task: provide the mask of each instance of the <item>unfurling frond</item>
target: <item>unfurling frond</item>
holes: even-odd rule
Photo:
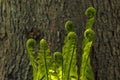
[[[62,56],[63,54],[63,61],[64,59],[63,64],[63,80],[70,80],[74,79],[77,80],[78,77],[77,72],[76,57],[77,54],[76,49],[77,49],[76,46],[77,40],[77,36],[75,32],[69,32],[67,36],[66,41],[63,47]]]
[[[93,41],[94,40],[95,32],[91,29],[87,29],[84,33],[84,37],[88,39],[88,41]]]
[[[90,62],[90,52],[94,38],[95,34],[93,30],[92,29],[92,28],[94,21],[96,13],[96,11],[93,7],[89,7],[86,11],[85,14],[89,17],[88,20],[86,27],[86,29],[84,33],[84,39],[82,43],[82,61],[80,71],[80,78],[78,79],[83,80],[94,80],[94,75]]]
[[[92,27],[94,23],[96,15],[96,11],[95,8],[91,7],[90,7],[85,11],[85,15],[88,16],[88,20],[86,25],[86,29],[92,29]]]
[[[90,18],[95,17],[96,16],[96,12],[95,8],[91,7],[90,7],[85,11],[85,15],[86,15]]]
[[[65,24],[65,28],[67,32],[68,33],[75,30],[73,30],[73,26],[74,26],[72,21],[67,21]]]
[[[37,61],[34,55],[35,55],[35,49],[36,41],[33,39],[28,39],[26,43],[27,50],[29,55],[30,61],[33,67],[33,74],[34,80],[37,78],[35,77],[34,76],[38,75],[36,74],[37,72]]]
[[[50,50],[45,39],[41,39],[40,42],[40,49],[38,55],[38,70],[39,72],[37,74],[37,79],[40,80],[49,80],[49,70],[51,63],[51,59]]]

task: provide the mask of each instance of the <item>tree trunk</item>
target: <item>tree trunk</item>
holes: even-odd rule
[[[51,54],[55,51],[61,51],[65,34],[64,25],[67,20],[71,20],[73,21],[75,26],[75,30],[77,33],[79,38],[78,41],[78,50],[79,54],[78,55],[80,59],[81,55],[81,45],[83,38],[83,33],[84,31],[87,18],[84,14],[85,10],[90,6],[92,6],[96,8],[97,12],[95,23],[93,29],[95,30],[96,34],[96,39],[95,39],[92,51],[92,64],[95,75],[95,79],[98,80],[120,80],[120,27],[120,0],[0,0],[0,80],[32,80],[32,69],[28,56],[26,49],[25,43],[28,38],[33,38],[37,40],[38,43],[41,38],[45,38],[48,42],[51,49]],[[78,63],[80,64],[79,58]]]

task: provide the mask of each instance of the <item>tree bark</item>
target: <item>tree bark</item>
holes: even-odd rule
[[[120,0],[0,0],[0,80],[32,80],[32,69],[28,56],[26,49],[25,43],[28,38],[33,38],[37,40],[38,43],[41,38],[45,38],[48,42],[51,49],[51,54],[55,51],[61,51],[65,34],[64,25],[67,20],[70,20],[74,22],[75,30],[78,35],[79,39],[78,40],[78,53],[79,51],[78,58],[79,63],[80,65],[81,49],[81,45],[83,38],[83,33],[85,29],[85,25],[87,20],[87,18],[84,14],[85,10],[90,6],[92,6],[96,8],[97,12],[95,23],[93,28],[96,32],[96,36],[92,50],[91,56],[92,58],[92,64],[95,75],[95,79],[98,80],[120,80],[120,27]]]

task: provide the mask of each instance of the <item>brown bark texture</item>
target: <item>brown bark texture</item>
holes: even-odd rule
[[[96,8],[97,12],[95,22],[93,28],[94,29],[96,33],[96,37],[93,46],[91,55],[92,59],[92,64],[95,75],[95,79],[98,80],[120,80],[120,0],[0,0],[0,80],[32,80],[32,67],[30,63],[26,49],[25,43],[28,38],[33,38],[37,40],[38,43],[41,38],[45,38],[48,42],[51,49],[51,54],[55,51],[61,51],[65,34],[64,23],[68,20],[74,21],[75,31],[78,35],[78,53],[79,51],[78,58],[78,64],[80,64],[81,50],[81,45],[83,38],[83,33],[85,29],[87,18],[84,14],[85,10],[89,7],[92,6]]]

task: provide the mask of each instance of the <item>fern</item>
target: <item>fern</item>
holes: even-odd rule
[[[86,25],[86,29],[84,33],[84,39],[82,43],[82,60],[80,70],[80,77],[78,77],[77,71],[78,73],[78,68],[76,64],[77,46],[77,35],[74,31],[74,25],[72,21],[67,21],[65,25],[65,29],[67,33],[67,37],[66,35],[64,42],[64,46],[62,48],[62,53],[60,52],[54,52],[54,54],[50,55],[50,50],[47,43],[45,39],[41,39],[40,42],[40,49],[36,54],[35,50],[36,42],[34,39],[28,39],[26,43],[26,45],[27,49],[31,64],[32,64],[33,70],[33,80],[80,80],[94,80],[94,75],[90,62],[90,54],[91,46],[92,46],[95,34],[95,33],[92,29],[93,24],[95,19],[96,11],[93,7],[89,7],[86,11],[85,13],[88,17],[88,20]]]
[[[42,39],[40,42],[40,49],[38,53],[38,57],[37,58],[33,55],[35,55],[35,51],[33,50],[35,50],[35,46],[36,42],[34,39],[28,39],[26,43],[27,50],[30,58],[31,63],[33,67],[33,79],[36,80],[49,80],[49,73],[48,69],[50,68],[51,62],[51,57],[49,53],[50,53],[50,49],[48,47],[46,40]]]
[[[96,15],[96,11],[95,8],[91,7],[90,7],[85,11],[85,15],[88,16],[88,20],[86,25],[86,29],[90,29],[88,28],[92,29],[93,24],[95,20]]]
[[[91,67],[90,60],[90,52],[91,48],[94,38],[95,33],[94,32],[92,29],[92,28],[94,21],[94,20],[96,13],[95,9],[92,7],[91,7],[87,9],[85,13],[89,18],[89,19],[86,26],[86,31],[84,33],[84,39],[82,45],[82,53],[83,51],[82,57],[82,61],[80,71],[80,80],[94,80],[94,75]]]
[[[54,80],[64,80],[62,79],[63,77],[63,57],[61,53],[62,52],[54,52],[53,57],[53,65],[51,70],[55,72],[52,72],[51,79]]]
[[[81,80],[94,80],[94,77],[92,69],[90,63],[90,50],[93,42],[94,41],[90,38],[94,36],[94,31],[90,30],[92,29],[88,29],[84,32],[85,36],[84,36],[86,40],[86,41],[85,45],[83,49],[82,60],[81,69],[80,74],[81,72],[80,79]],[[87,36],[87,34],[88,34],[88,35]],[[90,36],[89,37],[89,35],[90,35]]]
[[[40,42],[40,49],[38,55],[38,68],[37,79],[40,80],[49,80],[49,70],[51,63],[51,57],[49,53],[50,53],[50,49],[48,47],[47,43],[45,39],[42,39]]]
[[[72,21],[68,20],[65,25],[65,31],[66,29],[67,33],[72,32],[74,31],[73,26],[74,26]]]
[[[68,27],[66,29],[68,33],[66,38],[65,39],[65,44],[64,44],[62,52],[64,62],[63,60],[63,80],[73,80],[74,77],[76,80],[77,80],[78,76],[77,77],[77,73],[76,58],[76,51],[77,37],[76,33],[72,31],[74,30],[71,29],[73,29],[71,25],[73,25],[71,21],[67,21],[69,22],[66,22],[66,26],[64,27]]]
[[[26,43],[27,50],[29,55],[30,60],[33,67],[33,76],[34,80],[36,80],[36,78],[37,74],[36,74],[38,70],[37,65],[37,61],[34,55],[35,55],[35,49],[36,41],[33,39],[28,39]]]

